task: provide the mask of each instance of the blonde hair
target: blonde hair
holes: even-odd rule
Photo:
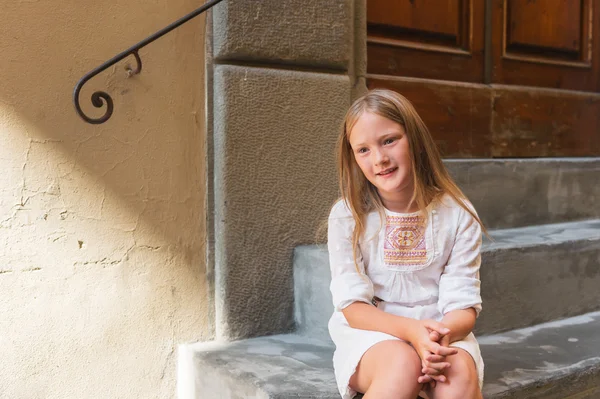
[[[453,180],[444,165],[437,147],[429,131],[411,103],[403,96],[391,90],[377,89],[369,92],[356,100],[347,111],[337,145],[337,166],[340,192],[352,214],[355,224],[352,236],[352,246],[355,263],[358,270],[357,259],[359,238],[364,234],[366,214],[377,210],[383,218],[383,204],[375,186],[367,180],[357,164],[349,139],[350,132],[363,113],[370,112],[384,117],[401,125],[404,129],[408,139],[414,187],[410,205],[416,204],[419,210],[426,215],[425,209],[431,202],[444,194],[448,194],[452,198],[479,223],[483,231],[488,234],[477,214],[465,204],[466,197]]]

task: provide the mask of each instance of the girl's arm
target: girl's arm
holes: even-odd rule
[[[475,321],[481,309],[480,280],[479,272],[481,261],[481,228],[478,222],[467,212],[461,207],[453,247],[439,282],[439,290],[438,309],[443,316],[442,323],[451,330],[450,341],[454,342],[464,338],[469,334],[475,325]],[[472,206],[467,202],[467,206]]]
[[[475,309],[470,308],[468,309],[450,311],[444,316],[441,323],[450,330],[448,337],[448,344],[457,341],[464,339],[472,330],[474,328],[477,315]]]
[[[427,336],[430,330],[438,332],[441,336],[452,332],[441,323],[431,320],[418,320],[394,315],[383,311],[371,305],[361,302],[354,302],[342,310],[342,312],[351,327],[359,329],[383,332],[411,343],[415,343]]]
[[[474,327],[477,316],[475,308],[468,308],[470,309],[459,310],[455,310],[447,313],[443,318],[441,322],[441,326],[448,328],[449,333],[444,335],[435,330],[431,330],[430,335],[430,339],[444,347],[448,347],[451,343],[462,340],[471,332]],[[434,357],[430,358],[435,361],[445,361],[440,357]]]

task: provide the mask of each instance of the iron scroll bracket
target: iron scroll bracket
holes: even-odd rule
[[[105,114],[98,118],[92,118],[86,115],[83,111],[80,104],[80,92],[85,83],[100,73],[124,59],[133,55],[137,63],[136,69],[128,71],[129,76],[141,73],[142,67],[142,62],[139,54],[139,50],[149,44],[221,2],[222,0],[212,0],[207,2],[201,7],[183,17],[126,50],[118,54],[112,58],[83,76],[78,82],[74,88],[73,99],[76,111],[83,120],[91,124],[101,124],[107,121],[112,115],[114,108],[114,104],[110,95],[103,91],[96,91],[91,96],[92,105],[97,108],[106,107]]]

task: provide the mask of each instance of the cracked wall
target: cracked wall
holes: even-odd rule
[[[175,346],[184,342],[210,340],[214,335],[212,304],[205,279],[205,177],[204,20],[199,17],[141,50],[143,74],[128,78],[125,67],[132,60],[125,60],[88,82],[82,93],[82,106],[88,114],[99,115],[88,102],[93,89],[107,90],[115,101],[115,114],[105,125],[91,126],[78,119],[70,97],[77,79],[106,60],[199,6],[190,0],[80,2],[71,0],[59,2],[22,1],[5,3],[0,20],[0,260],[0,398],[162,398],[175,396]]]

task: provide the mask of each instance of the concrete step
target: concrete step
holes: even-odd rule
[[[485,377],[484,392],[489,398],[572,399],[585,399],[600,398],[600,311],[551,322],[499,334],[479,337],[479,341],[485,363]]]
[[[332,367],[333,344],[329,340],[294,334],[264,337],[229,343],[202,343],[181,346],[179,353],[179,399],[191,399],[218,398],[222,399],[259,398],[263,399],[314,398],[339,399]],[[548,399],[571,398],[583,399],[600,397],[600,311],[580,316],[495,335],[481,336],[479,340],[485,364],[484,399],[517,398]]]
[[[492,230],[491,235],[494,241],[483,243],[481,277],[482,283],[483,311],[477,322],[476,332],[480,335],[520,328],[561,318],[568,317],[600,309],[600,220],[583,221],[509,229]],[[333,309],[329,285],[331,281],[327,251],[324,246],[305,246],[296,248],[294,256],[295,315],[298,332],[327,337],[327,322]]]
[[[474,204],[486,225],[489,229],[506,228],[600,218],[600,184],[600,158],[555,158],[549,159],[535,158],[533,159],[492,159],[470,160],[446,160],[445,163],[461,188]]]

